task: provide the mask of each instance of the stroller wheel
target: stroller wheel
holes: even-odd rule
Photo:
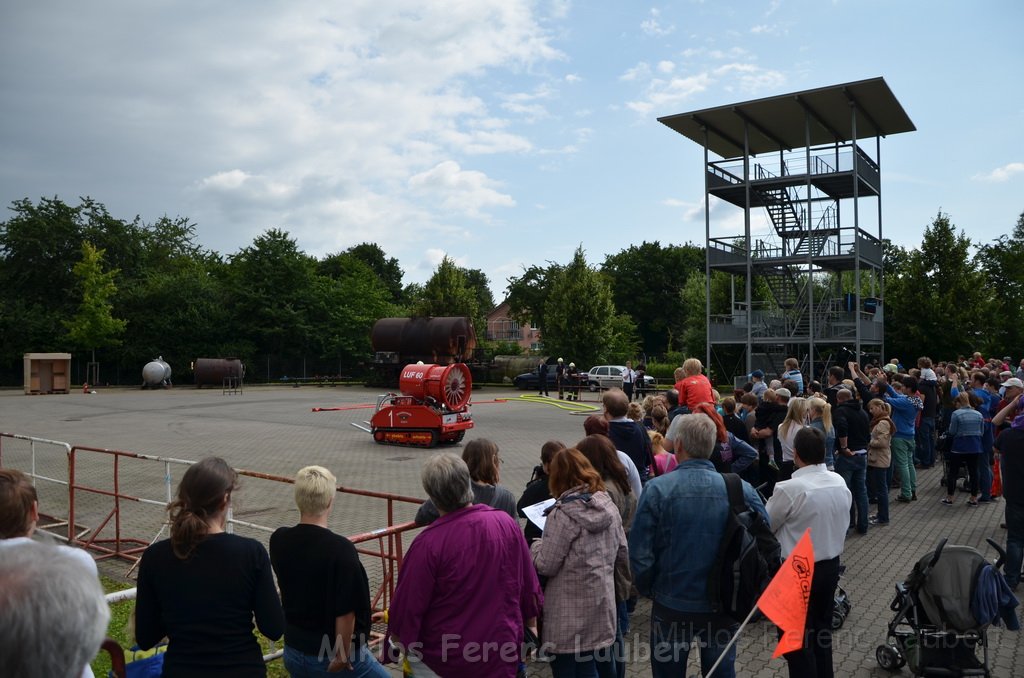
[[[842,627],[845,620],[845,616],[842,612],[838,610],[834,610],[832,614],[831,622],[831,626],[832,630],[837,630]]]
[[[881,668],[893,672],[897,672],[901,667],[905,665],[905,661],[898,649],[890,645],[879,645],[876,650],[876,660]]]

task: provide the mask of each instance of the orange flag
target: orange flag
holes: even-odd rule
[[[776,658],[788,652],[801,649],[803,645],[811,585],[814,569],[814,554],[809,529],[807,529],[793,550],[762,594],[757,603],[757,607],[784,632],[771,658]]]

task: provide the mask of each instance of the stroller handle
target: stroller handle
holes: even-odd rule
[[[1006,560],[1007,556],[1006,552],[1000,544],[999,544],[991,538],[986,538],[987,543],[997,551],[998,558],[994,566],[998,569],[1002,567]]]
[[[944,548],[948,541],[948,538],[942,538],[938,544],[935,549],[932,557],[926,568],[926,572],[931,570],[935,566],[939,559]]]

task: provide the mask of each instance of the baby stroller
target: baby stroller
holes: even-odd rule
[[[832,630],[837,630],[841,628],[852,609],[852,604],[846,590],[839,583],[836,590],[833,607],[831,626]],[[839,571],[840,579],[845,574],[846,566],[840,566]]]
[[[915,676],[980,676],[989,677],[987,623],[979,624],[971,609],[971,599],[980,570],[990,564],[976,549],[964,546],[948,545],[944,538],[934,550],[919,560],[905,582],[896,584],[896,595],[890,607],[897,614],[888,625],[887,644],[878,646],[875,659],[882,668],[894,672],[907,664]],[[995,568],[1000,566],[1005,554],[997,547],[1001,557]],[[983,657],[979,660],[976,652],[980,646]]]

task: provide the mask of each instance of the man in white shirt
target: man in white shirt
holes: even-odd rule
[[[791,677],[833,678],[831,623],[835,592],[838,584],[840,559],[850,518],[852,495],[841,476],[827,470],[825,463],[825,435],[817,429],[804,427],[797,434],[794,441],[794,472],[791,479],[777,483],[766,507],[772,528],[782,548],[782,556],[787,557],[808,527],[815,555],[815,565],[809,600],[804,647],[800,650],[785,654]]]
[[[633,398],[634,388],[634,384],[637,375],[632,366],[632,361],[627,361],[626,367],[621,371],[622,385],[622,389],[627,398],[627,402],[631,402]]]

